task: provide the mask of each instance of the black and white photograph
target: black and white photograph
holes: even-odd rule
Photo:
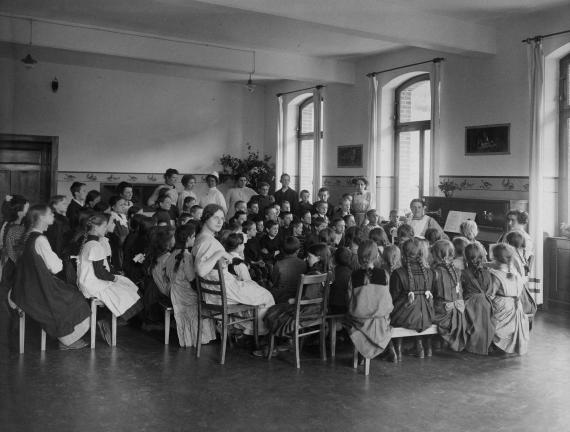
[[[0,0],[0,432],[282,432],[412,432],[567,431],[570,420],[570,8],[567,0]]]

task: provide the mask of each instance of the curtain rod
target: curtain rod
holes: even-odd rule
[[[279,93],[276,94],[277,97],[280,97],[284,95],[290,94],[307,90],[316,89],[320,90],[321,89],[327,86],[324,85],[319,85],[311,87],[295,90],[287,92]]]
[[[547,38],[557,36],[563,34],[570,33],[570,30],[566,30],[558,32],[557,32],[545,35],[537,35],[533,37],[525,39],[522,40],[522,43],[527,43],[527,44],[533,41],[537,42],[545,38]]]
[[[444,59],[446,58],[438,57],[430,60],[414,63],[397,67],[392,68],[379,71],[373,72],[366,74],[367,77],[370,77],[383,73],[409,67],[419,65],[433,62],[434,63],[438,63],[446,60]]]

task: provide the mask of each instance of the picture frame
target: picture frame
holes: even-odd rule
[[[363,144],[360,145],[355,145],[341,146],[337,147],[337,168],[363,168]]]
[[[510,154],[510,124],[495,124],[493,125],[469,126],[465,127],[465,155],[491,155]]]

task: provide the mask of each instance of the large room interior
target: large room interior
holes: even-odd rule
[[[353,177],[367,176],[379,215],[387,218],[391,208],[406,212],[410,198],[425,195],[431,212],[461,210],[489,214],[489,230],[481,229],[482,242],[495,242],[504,224],[505,211],[514,206],[530,212],[530,234],[535,238],[540,286],[534,293],[539,309],[533,321],[529,352],[523,356],[483,356],[437,352],[429,359],[410,358],[396,365],[373,359],[369,377],[352,368],[351,344],[339,344],[336,358],[320,361],[317,346],[305,347],[300,370],[287,352],[269,361],[251,357],[248,351],[230,348],[225,366],[218,364],[219,342],[204,345],[202,358],[196,359],[192,348],[179,348],[174,333],[170,346],[162,345],[162,334],[120,326],[116,348],[99,342],[95,350],[57,351],[57,342],[48,337],[47,352],[40,352],[40,332],[33,322],[28,326],[26,352],[1,365],[0,429],[4,431],[45,430],[211,430],[446,431],[531,430],[560,431],[568,429],[570,306],[570,241],[559,228],[570,219],[568,164],[570,125],[570,6],[567,0],[407,0],[138,0],[0,0],[0,164],[15,162],[2,150],[15,141],[49,145],[48,161],[35,167],[47,177],[25,186],[36,201],[46,200],[54,193],[68,195],[71,184],[77,181],[102,192],[125,180],[142,194],[158,185],[168,167],[197,177],[197,191],[206,191],[205,175],[222,169],[220,158],[225,154],[243,158],[251,151],[270,156],[278,174],[290,173],[293,189],[308,189],[313,197],[321,186],[329,187],[332,203],[353,189]],[[468,148],[467,133],[485,125],[507,129],[506,148]],[[422,88],[424,103],[399,131],[401,90]],[[529,60],[537,40],[542,44],[542,103],[537,109]],[[452,198],[444,198],[437,185],[447,180],[459,186]],[[229,178],[219,188],[223,192],[234,185]],[[0,193],[12,192],[2,177]],[[22,63],[28,53],[37,62],[33,65]],[[405,145],[401,132],[411,134]]]

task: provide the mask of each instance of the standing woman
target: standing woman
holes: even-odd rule
[[[161,191],[164,190],[167,192],[170,197],[173,204],[176,205],[178,198],[178,193],[175,186],[178,179],[179,172],[175,169],[170,168],[165,171],[164,177],[164,183],[156,187],[152,194],[147,201],[147,205],[154,206],[157,199]]]
[[[218,280],[218,271],[213,268],[221,258],[231,263],[233,256],[224,250],[224,246],[214,237],[222,228],[224,221],[224,211],[219,205],[209,204],[204,209],[201,220],[202,226],[192,249],[196,274],[201,277],[210,280]],[[236,276],[230,273],[226,265],[223,269],[228,302],[233,303],[240,303],[248,305],[257,305],[261,306],[258,312],[259,334],[265,334],[266,330],[263,324],[263,318],[268,308],[276,303],[270,292],[253,281],[239,281]],[[242,327],[248,325],[244,332],[246,334],[253,334],[251,323],[241,323]],[[208,294],[205,299],[212,301]],[[218,302],[219,297],[213,297]]]
[[[228,211],[226,201],[223,195],[217,188],[219,181],[218,172],[213,172],[206,176],[206,182],[209,189],[205,195],[201,196],[199,201],[199,205],[204,208],[210,204],[214,204],[220,206],[225,215]]]
[[[438,229],[441,232],[443,232],[442,228],[435,219],[425,214],[425,202],[421,199],[417,198],[410,201],[410,207],[412,214],[412,219],[408,223],[413,229],[415,237],[424,238],[426,233],[427,229],[432,228]]]
[[[353,179],[353,183],[356,187],[356,191],[352,195],[351,213],[353,214],[357,225],[362,225],[365,219],[366,213],[370,208],[371,195],[370,191],[366,190],[368,185],[367,179],[363,177],[360,177]]]
[[[30,209],[26,222],[27,231],[24,249],[17,265],[16,282],[14,286],[13,295],[14,302],[26,313],[40,324],[50,336],[57,337],[60,342],[60,349],[79,349],[88,345],[80,338],[89,330],[90,309],[87,303],[79,291],[72,285],[66,283],[54,276],[64,268],[62,262],[57,255],[53,252],[47,239],[43,234],[54,221],[54,214],[48,206],[42,205],[36,205]]]

